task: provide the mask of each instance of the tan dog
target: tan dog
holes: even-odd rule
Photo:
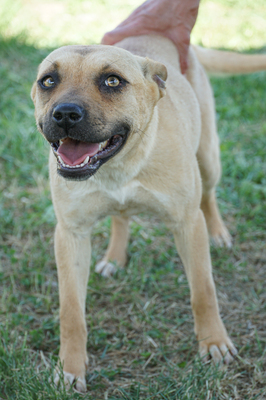
[[[116,46],[70,46],[61,48],[51,53],[42,63],[39,69],[37,83],[33,85],[32,96],[35,104],[38,129],[51,144],[50,169],[52,197],[58,222],[55,235],[55,251],[59,277],[61,338],[60,358],[63,364],[66,384],[76,380],[76,388],[80,391],[86,391],[85,374],[87,364],[86,343],[85,302],[91,255],[90,234],[95,220],[112,214],[112,235],[106,255],[95,269],[106,277],[115,271],[115,264],[123,267],[126,262],[129,217],[140,212],[153,212],[165,222],[173,233],[177,249],[183,261],[191,290],[191,300],[197,336],[202,357],[210,354],[215,362],[224,361],[228,364],[237,352],[227,334],[219,313],[212,273],[207,230],[216,243],[231,246],[230,236],[222,221],[216,204],[215,187],[220,177],[219,141],[216,133],[214,103],[209,81],[193,50],[190,50],[189,69],[185,77],[181,75],[176,48],[168,39],[154,36],[143,36],[127,39]],[[241,73],[242,57],[236,55],[228,63],[226,53],[213,53],[196,48],[201,61],[206,57],[210,69],[225,70],[236,64],[236,70]],[[255,58],[255,70],[266,68],[265,56],[247,57],[249,66],[245,72],[251,71]],[[168,74],[167,93],[164,85]],[[218,61],[218,68],[211,66]]]

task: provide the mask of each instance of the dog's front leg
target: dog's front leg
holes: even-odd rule
[[[210,354],[215,363],[222,361],[229,363],[237,352],[228,335],[219,314],[218,303],[217,301],[215,287],[212,275],[212,270],[209,249],[208,235],[205,220],[202,211],[199,209],[194,219],[185,224],[182,230],[174,233],[177,249],[184,264],[190,287],[191,293],[191,301],[195,322],[195,331],[199,343],[201,356],[206,359],[208,354]]]
[[[85,319],[85,310],[86,290],[89,274],[91,251],[90,236],[90,232],[86,235],[75,235],[65,228],[59,223],[56,228],[55,239],[55,250],[59,281],[60,311],[60,360],[63,366],[65,383],[69,386],[75,381],[75,385],[76,389],[82,392],[86,392],[85,374],[87,362],[86,346],[87,338],[87,333]],[[55,378],[55,383],[59,382],[58,374]]]

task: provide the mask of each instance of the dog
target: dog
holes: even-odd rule
[[[146,35],[126,39],[114,46],[95,45],[89,46],[65,46],[54,51],[40,64],[37,80],[33,86],[31,95],[35,105],[35,116],[38,129],[51,146],[49,165],[52,197],[57,220],[55,235],[55,251],[59,282],[60,306],[60,360],[63,366],[65,384],[70,385],[74,383],[77,391],[86,392],[85,374],[87,365],[85,310],[86,288],[89,276],[91,251],[90,235],[93,224],[100,218],[112,214],[112,230],[110,242],[103,260],[97,264],[96,271],[105,276],[113,274],[117,266],[124,267],[127,259],[126,251],[129,234],[129,217],[140,212],[152,212],[162,219],[173,233],[177,249],[185,268],[191,292],[191,302],[200,354],[204,358],[211,357],[215,363],[232,361],[237,352],[220,317],[211,264],[208,233],[216,244],[231,246],[231,237],[222,220],[216,202],[215,189],[221,174],[219,151],[219,141],[216,130],[214,101],[211,88],[205,70],[236,73],[250,72],[266,68],[266,55],[249,56],[203,49],[191,46],[189,53],[189,67],[185,76],[181,74],[177,50],[172,42],[164,37]],[[54,382],[59,383],[59,373],[55,373]]]

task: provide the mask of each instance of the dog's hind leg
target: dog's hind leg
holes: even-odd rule
[[[202,115],[202,134],[197,154],[198,162],[202,179],[202,193],[201,208],[204,214],[209,234],[214,244],[221,246],[226,245],[227,247],[231,247],[231,237],[222,220],[218,207],[216,197],[215,188],[220,178],[221,173],[221,169],[219,149],[219,140],[216,131],[215,125],[209,116]]]
[[[197,153],[197,157],[202,180],[202,195],[201,208],[205,217],[209,234],[211,238],[216,245],[231,247],[231,237],[221,218],[216,199],[215,188],[221,176],[221,170],[219,140],[217,133],[215,118],[215,107],[214,100],[210,83],[203,69],[191,53],[190,64],[194,65],[188,72],[188,78],[194,90],[199,102],[201,114],[202,131],[199,145]]]
[[[100,273],[104,276],[109,276],[115,273],[118,267],[124,267],[126,263],[127,259],[127,247],[129,235],[129,219],[125,217],[117,216],[113,216],[112,219],[111,236],[107,251],[104,257],[96,266],[96,272]]]

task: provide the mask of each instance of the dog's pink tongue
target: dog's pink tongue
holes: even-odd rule
[[[88,156],[93,157],[99,150],[99,143],[93,143],[83,142],[71,139],[72,138],[66,138],[57,151],[58,155],[62,158],[63,162],[68,165],[73,166],[81,164],[86,158]]]

